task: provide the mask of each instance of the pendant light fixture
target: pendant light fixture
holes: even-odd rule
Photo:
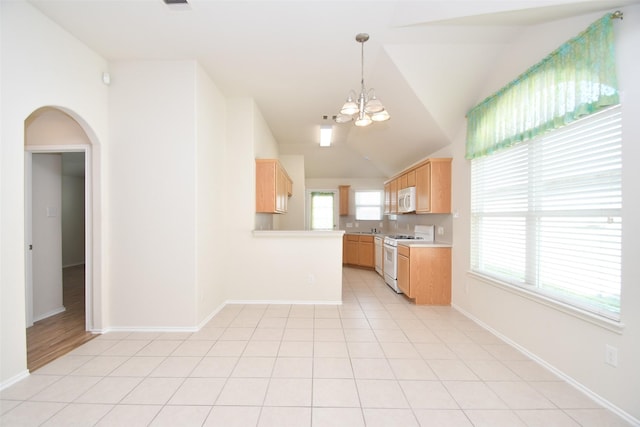
[[[370,125],[373,121],[383,121],[388,120],[390,116],[380,101],[376,96],[373,89],[367,90],[364,83],[364,43],[369,39],[369,35],[365,33],[358,33],[355,38],[361,45],[361,86],[359,95],[353,90],[351,90],[345,102],[335,120],[338,123],[344,123],[354,120],[356,126],[362,127]]]

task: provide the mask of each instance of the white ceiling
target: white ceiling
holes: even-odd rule
[[[305,155],[306,178],[386,178],[448,144],[464,126],[465,114],[476,102],[494,57],[526,26],[596,11],[610,11],[639,0],[531,0],[427,0],[417,1],[317,0],[257,1],[229,0],[190,0],[187,8],[169,7],[161,0],[29,0],[41,11],[108,60],[135,59],[196,59],[226,96],[250,96],[255,99],[280,147],[280,153]],[[365,85],[372,87],[391,115],[391,120],[358,129],[350,123],[334,126],[334,145],[329,148],[319,148],[319,126],[324,123],[322,115],[335,115],[351,89],[358,89],[360,78],[360,44],[354,40],[358,32],[370,33],[370,39],[365,45]]]

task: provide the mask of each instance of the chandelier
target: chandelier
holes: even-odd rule
[[[388,120],[390,116],[380,101],[376,97],[373,89],[367,90],[364,83],[364,43],[369,39],[369,35],[365,33],[358,33],[355,38],[357,42],[361,43],[361,87],[359,95],[353,90],[351,90],[346,101],[342,107],[339,114],[335,118],[336,123],[344,123],[355,120],[355,125],[362,127],[370,125],[374,121],[378,122]]]

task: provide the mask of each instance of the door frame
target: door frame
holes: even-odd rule
[[[25,269],[26,327],[33,325],[33,273],[32,252],[30,248],[32,241],[32,154],[57,154],[71,152],[84,152],[85,182],[84,188],[85,198],[84,212],[85,220],[85,237],[84,241],[85,249],[85,330],[90,331],[94,330],[93,313],[94,287],[93,282],[93,241],[92,237],[93,225],[93,194],[92,147],[88,144],[80,144],[76,145],[65,145],[25,146]]]

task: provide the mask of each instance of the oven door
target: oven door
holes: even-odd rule
[[[383,254],[384,258],[384,272],[385,278],[395,281],[397,278],[397,249],[398,248],[384,244],[384,250]]]

